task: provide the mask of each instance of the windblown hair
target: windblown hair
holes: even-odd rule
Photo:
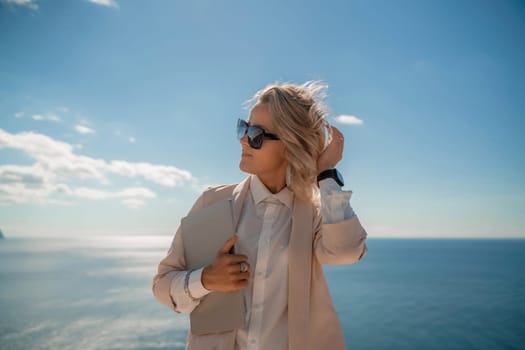
[[[286,179],[288,188],[301,199],[319,204],[319,191],[316,184],[317,172],[317,159],[325,147],[327,116],[330,110],[322,101],[326,96],[325,89],[329,86],[319,81],[312,80],[300,85],[289,83],[273,83],[258,91],[247,103],[257,100],[255,105],[263,104],[267,105],[272,116],[273,125],[277,134],[285,145],[288,164]]]

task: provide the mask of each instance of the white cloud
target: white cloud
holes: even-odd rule
[[[96,199],[106,199],[128,197],[155,198],[156,194],[148,188],[142,187],[127,188],[123,190],[117,191],[111,191],[101,190],[93,188],[80,187],[74,189],[64,188],[67,192],[67,194],[83,198]]]
[[[18,112],[13,115],[17,118],[20,118],[24,116],[24,112]]]
[[[60,200],[60,196],[94,199],[106,199],[123,198],[127,200],[124,204],[130,207],[137,208],[141,206],[138,201],[157,197],[155,193],[146,187],[133,187],[115,191],[110,191],[84,187],[71,187],[67,182],[74,180],[94,180],[102,184],[109,184],[107,174],[114,174],[134,178],[142,178],[166,187],[172,187],[190,183],[193,189],[197,181],[190,172],[172,166],[152,164],[144,162],[134,163],[121,160],[108,161],[74,153],[78,146],[54,139],[46,135],[33,132],[22,132],[15,134],[10,133],[0,128],[0,149],[5,148],[20,150],[36,161],[32,166],[11,165],[0,165],[0,202],[35,203],[52,203]]]
[[[122,203],[132,209],[137,209],[143,206],[144,206],[145,202],[143,200],[130,198],[131,199],[125,199],[121,201]]]
[[[118,7],[118,5],[115,1],[111,0],[87,0],[88,2],[93,3],[99,5],[111,7]]]
[[[136,141],[137,140],[133,137],[131,135],[128,139],[130,143],[135,143]]]
[[[36,163],[57,178],[64,177],[62,178],[76,177],[83,179],[91,178],[100,180],[102,183],[107,181],[103,174],[103,170],[106,164],[103,160],[77,155],[73,153],[73,146],[67,143],[53,139],[45,135],[32,132],[23,132],[16,134],[11,134],[0,128],[0,148],[8,148],[17,149],[22,151],[38,162]]]
[[[96,131],[86,126],[78,124],[78,125],[75,126],[75,129],[78,133],[83,134],[92,134]]]
[[[340,115],[336,117],[335,116],[335,120],[340,123],[343,124],[359,125],[363,124],[363,120],[360,119],[355,116],[351,115]]]
[[[190,172],[176,168],[172,166],[158,165],[143,162],[139,163],[132,163],[124,161],[114,160],[107,166],[108,170],[114,173],[125,176],[134,177],[141,177],[167,187],[173,187],[189,181],[193,178]]]
[[[0,2],[8,5],[15,6],[23,6],[28,8],[32,10],[36,10],[38,9],[38,5],[36,2],[36,0],[0,0]]]
[[[60,192],[64,184],[54,184],[50,182],[48,174],[40,167],[36,165],[29,167],[10,165],[0,165],[0,203],[7,202],[22,203],[53,204],[69,204],[69,202],[56,198],[52,198],[51,195],[56,192]]]
[[[67,143],[55,140],[45,135],[33,132],[21,132],[16,134],[12,134],[0,128],[0,148],[11,148],[21,150],[37,160],[42,160],[49,157],[56,158],[68,155],[72,153],[72,146]]]
[[[42,115],[40,114],[36,114],[32,116],[32,119],[38,121],[46,121],[59,122],[60,120],[61,119],[57,116],[53,114]]]
[[[145,205],[144,199],[149,199],[157,197],[156,193],[145,187],[132,187],[115,191],[101,190],[96,188],[80,187],[74,188],[64,183],[53,183],[53,178],[43,169],[37,165],[27,167],[23,166],[9,165],[0,165],[0,202],[28,203],[45,204],[63,204],[68,205],[73,203],[69,201],[62,199],[63,195],[67,198],[81,198],[95,200],[105,200],[119,198],[124,198],[123,203],[128,206],[129,203],[134,203],[133,200],[140,201]],[[134,208],[139,207],[135,204]]]
[[[0,165],[0,179],[2,179],[2,182],[16,181],[20,181],[24,180],[25,183],[35,183],[44,182],[46,179],[46,173],[43,168],[36,164],[32,166],[8,165]]]
[[[41,199],[46,197],[54,190],[47,185],[50,181],[48,174],[43,168],[37,165],[30,166],[8,165],[0,165],[0,198],[12,202],[25,202],[27,198],[28,200],[35,199],[34,202],[41,202]]]

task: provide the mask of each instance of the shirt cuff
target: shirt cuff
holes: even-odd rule
[[[188,283],[188,288],[190,293],[193,298],[198,299],[199,299],[210,293],[211,291],[206,289],[203,285],[201,280],[204,267],[201,268],[190,273],[190,275]]]
[[[332,178],[327,178],[320,181],[319,185],[321,197],[321,208],[324,224],[331,224],[352,218],[355,214],[349,202],[353,191],[344,191],[338,183]]]

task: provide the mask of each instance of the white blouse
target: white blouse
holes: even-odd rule
[[[247,195],[239,220],[237,231],[239,237],[235,249],[236,253],[247,255],[251,269],[251,273],[248,287],[242,290],[247,311],[245,315],[246,327],[237,330],[235,350],[288,350],[287,308],[288,302],[288,244],[291,231],[293,202],[294,194],[286,187],[278,193],[272,194],[256,175],[250,175],[250,190]],[[331,178],[320,181],[321,203],[321,211],[324,223],[334,223],[349,219],[355,215],[349,203],[352,191],[345,191]],[[180,283],[171,283],[170,294],[182,312],[190,312],[200,303],[188,297]],[[211,292],[203,287],[200,279],[204,267],[191,273],[188,286],[191,295],[195,298],[201,298]]]

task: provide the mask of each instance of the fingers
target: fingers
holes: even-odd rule
[[[219,253],[226,254],[228,254],[231,248],[234,246],[238,239],[238,235],[236,234],[235,234],[227,241],[226,241],[222,248],[219,251]]]
[[[249,283],[248,284],[248,280],[244,279],[246,280],[242,280],[235,282],[235,287],[238,289],[240,289],[248,287]]]
[[[250,271],[250,265],[247,263],[246,262],[247,268],[246,272],[241,272],[241,265],[238,263],[234,263],[236,264],[231,264],[226,267],[227,272],[231,274],[238,274],[249,273]]]
[[[344,147],[344,136],[340,130],[335,127],[333,127],[333,131],[331,143],[336,151],[337,153],[336,162],[338,162],[342,159],[342,155]]]
[[[330,137],[329,142],[325,148],[318,157],[317,162],[318,174],[324,170],[336,167],[336,166],[343,156],[344,146],[344,136],[342,132],[336,127],[328,123],[328,129],[330,132]]]
[[[332,141],[344,141],[344,136],[340,130],[336,127],[335,126],[331,126],[332,136]]]
[[[235,266],[230,266],[227,268],[228,274],[227,278],[226,276],[225,278],[230,281],[234,281],[233,282],[238,280],[249,279],[250,275],[250,271],[244,272],[239,272],[239,268],[237,264],[237,268],[232,268]]]
[[[222,258],[225,263],[226,264],[231,265],[235,264],[238,265],[242,262],[248,262],[248,257],[245,255],[227,255]]]
[[[242,272],[244,273],[239,273],[235,275],[236,279],[239,280],[248,280],[250,276],[250,273],[248,272]]]
[[[233,254],[229,252],[238,240],[238,234],[236,233],[218,250],[216,258],[208,270],[205,269],[206,274],[202,276],[206,281],[206,288],[210,290],[223,291],[229,291],[241,289],[247,287],[249,283],[251,268],[246,255],[240,254]]]
[[[203,276],[203,284],[205,288],[209,290],[220,291],[233,291],[248,287],[249,283],[250,276],[250,272],[239,272],[238,264],[236,272],[224,274],[224,271],[221,273],[213,275],[211,272]]]

